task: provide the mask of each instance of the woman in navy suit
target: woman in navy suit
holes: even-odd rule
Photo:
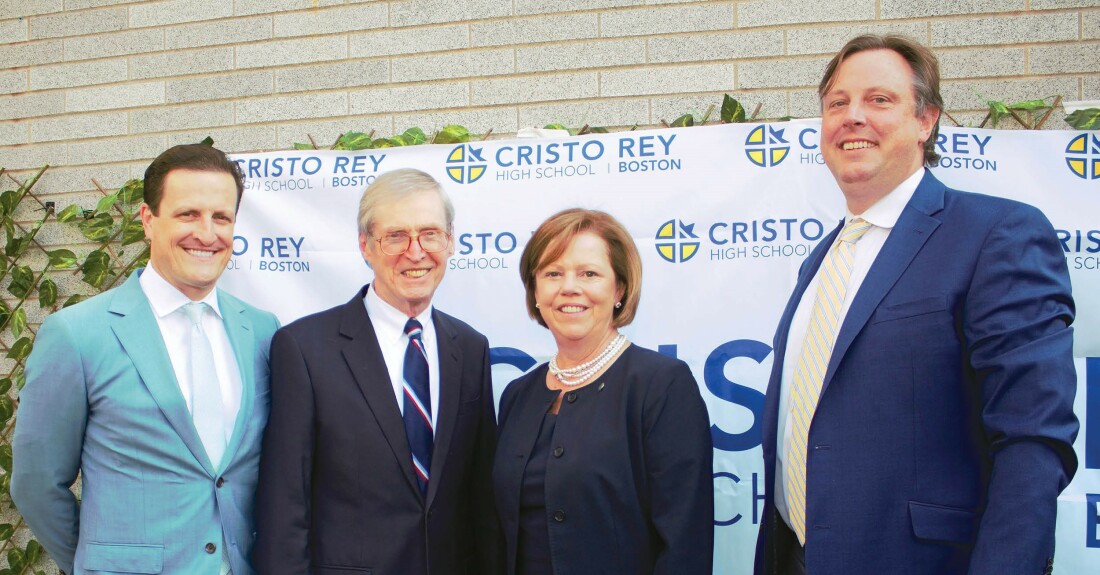
[[[555,214],[538,228],[525,248],[520,265],[529,315],[550,331],[558,347],[555,357],[507,386],[500,403],[500,438],[492,475],[497,508],[506,539],[508,575],[637,574],[711,575],[713,544],[712,450],[707,412],[696,382],[685,362],[630,344],[617,329],[632,322],[640,298],[641,261],[630,234],[614,218],[603,212],[574,209]]]

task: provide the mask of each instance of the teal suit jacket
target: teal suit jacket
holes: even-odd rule
[[[30,528],[61,569],[68,573],[218,573],[224,540],[234,575],[252,575],[248,560],[254,535],[252,518],[261,439],[270,405],[268,355],[270,338],[279,325],[276,318],[218,289],[218,302],[241,373],[242,397],[237,420],[220,469],[211,464],[187,409],[151,308],[138,282],[139,270],[120,287],[50,315],[39,330],[33,352],[28,360],[13,444],[14,454],[11,495]],[[82,502],[69,489],[80,472],[82,479]]]

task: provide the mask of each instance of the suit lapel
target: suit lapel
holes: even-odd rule
[[[142,381],[170,424],[196,459],[210,475],[214,476],[214,470],[198,435],[183,397],[155,317],[138,280],[140,272],[135,272],[118,289],[109,306],[111,328],[132,362]]]
[[[253,413],[256,392],[255,369],[255,334],[251,322],[245,314],[245,308],[231,298],[223,298],[220,289],[218,295],[219,308],[221,312],[225,329],[237,362],[242,384],[241,401],[233,432],[222,460],[222,468],[226,468],[233,460],[246,432]]]
[[[828,386],[840,362],[855,338],[863,328],[884,297],[894,285],[941,222],[931,215],[943,208],[945,186],[927,171],[917,189],[895,225],[855,296],[838,333],[829,365],[824,378],[822,394]]]
[[[340,335],[347,339],[341,353],[402,470],[410,488],[419,495],[419,489],[412,466],[412,457],[402,419],[388,375],[388,371],[374,330],[363,301],[366,286],[344,306],[341,314]]]
[[[430,478],[441,478],[453,434],[459,404],[462,370],[462,357],[456,341],[457,333],[447,317],[434,309],[432,315],[436,330],[439,371],[439,403],[434,435],[434,440]],[[430,507],[440,482],[432,480],[428,484],[427,505]]]

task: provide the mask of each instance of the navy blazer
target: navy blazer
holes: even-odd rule
[[[559,575],[578,574],[646,575],[650,574],[711,575],[713,558],[713,506],[712,451],[708,415],[697,384],[686,363],[631,344],[603,375],[583,388],[565,391],[553,437],[554,455],[547,461],[545,492],[553,565]],[[504,533],[508,575],[516,573],[520,491],[527,459],[533,449],[543,417],[559,393],[544,385],[548,367],[544,364],[509,384],[501,399],[498,453],[493,468],[494,497]]]
[[[431,315],[437,331],[440,372],[440,396],[428,493],[422,496],[417,485],[403,422],[379,345],[363,300],[366,288],[345,304],[301,319],[277,331],[271,349],[272,395],[271,417],[264,436],[257,501],[257,539],[253,557],[257,572],[265,575],[373,573],[377,575],[477,575],[497,573],[499,548],[488,480],[495,443],[495,424],[487,339],[466,324],[437,310]]]
[[[1072,445],[1079,426],[1072,408],[1076,387],[1070,326],[1075,313],[1065,259],[1049,221],[1035,208],[1018,202],[948,189],[929,172],[925,175],[862,283],[840,328],[808,437],[806,562],[808,573],[888,573],[895,575],[1043,573],[1053,559],[1057,496],[1074,475],[1077,464]],[[763,420],[763,444],[767,492],[757,552],[756,574],[774,574],[793,538],[773,507],[779,389],[791,317],[839,230],[839,225],[808,257],[778,328]]]

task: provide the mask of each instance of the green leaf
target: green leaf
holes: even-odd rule
[[[360,132],[346,132],[339,137],[333,147],[336,150],[358,150],[373,148],[373,143],[369,134]]]
[[[110,214],[106,213],[100,213],[91,218],[81,221],[78,226],[84,236],[92,241],[99,242],[107,240],[111,235],[114,221]]]
[[[129,245],[141,241],[145,239],[144,227],[140,218],[133,218],[124,224],[122,229],[121,246]]]
[[[987,101],[987,105],[989,106],[989,113],[992,125],[995,129],[999,121],[1005,117],[1010,115],[1010,112],[1006,104],[1000,101]]]
[[[19,307],[14,313],[10,322],[10,327],[13,337],[18,338],[26,327],[26,313],[23,307]]]
[[[8,190],[0,194],[0,213],[7,218],[13,214],[18,204],[22,199],[22,194],[14,190]]]
[[[5,248],[5,253],[9,258],[16,259],[24,253],[32,240],[32,236],[28,235],[17,237],[10,237],[7,242]]]
[[[559,130],[567,132],[571,135],[575,135],[575,131],[570,129],[564,125],[560,123],[552,123],[544,126],[544,129],[551,130]]]
[[[116,191],[115,193],[109,194],[101,199],[94,210],[96,214],[102,214],[110,212],[114,205],[119,202],[119,192]]]
[[[18,548],[11,548],[7,555],[9,568],[17,572],[21,571],[24,567],[26,563],[26,557],[24,552]]]
[[[689,113],[681,116],[674,120],[670,125],[670,127],[689,127],[694,126],[694,117]]]
[[[56,215],[58,221],[64,223],[83,215],[83,209],[80,205],[69,205]]]
[[[378,149],[394,147],[396,145],[390,139],[386,138],[377,138],[372,143],[372,147]]]
[[[2,469],[10,474],[12,467],[12,448],[10,444],[0,444],[0,469]]]
[[[605,127],[590,127],[589,129],[589,133],[592,133],[605,134],[609,133],[607,128]]]
[[[1100,108],[1089,108],[1075,111],[1069,114],[1065,118],[1065,122],[1075,129],[1082,130],[1100,130]]]
[[[0,395],[0,424],[3,424],[10,420],[15,411],[15,406],[13,401],[10,396],[4,395]]]
[[[6,541],[10,540],[15,531],[13,524],[5,523],[0,525],[0,541]]]
[[[40,544],[36,540],[32,539],[27,544],[26,549],[27,563],[28,565],[33,564],[38,560],[41,554],[42,548]]]
[[[293,144],[293,150],[315,150],[316,148],[310,143],[297,143],[297,142]]]
[[[142,203],[144,197],[144,184],[142,180],[132,179],[122,186],[116,194],[120,203],[127,206],[131,206]]]
[[[213,147],[212,146],[214,145],[214,141],[212,137],[211,136],[207,136],[202,140],[197,143],[204,145]]]
[[[746,111],[740,102],[729,95],[730,94],[724,94],[720,115],[722,123],[739,123],[746,121]]]
[[[1032,111],[1046,109],[1052,107],[1043,99],[1036,99],[1020,102],[1007,107],[1013,110]]]
[[[30,353],[33,346],[31,338],[27,337],[22,337],[13,344],[7,355],[8,358],[18,361],[27,357]]]
[[[402,134],[396,135],[389,139],[390,143],[395,147],[408,146],[414,145],[412,139]]]
[[[53,280],[46,278],[41,281],[38,287],[39,303],[40,308],[46,308],[54,306],[56,304],[58,296],[58,288],[56,284]]]
[[[77,262],[77,256],[73,251],[66,249],[51,250],[46,252],[48,257],[48,263],[49,267],[60,269],[68,269],[74,267]]]
[[[446,144],[465,143],[470,140],[470,135],[468,131],[465,127],[458,125],[449,125],[445,127],[435,136],[434,143],[439,144]]]
[[[26,382],[26,378],[25,373],[22,368],[18,368],[17,372],[14,376],[17,389],[22,390]]]
[[[17,266],[11,269],[11,281],[8,287],[8,291],[20,299],[27,297],[33,285],[34,275],[29,266]]]
[[[110,257],[103,249],[99,249],[92,252],[88,255],[85,261],[81,266],[84,275],[83,281],[99,289],[110,274]]]
[[[402,135],[409,139],[411,143],[407,145],[420,145],[427,142],[427,138],[423,130],[417,127],[411,127],[405,131]]]
[[[69,297],[62,305],[63,308],[65,308],[76,304],[89,297],[83,294],[74,294]]]
[[[12,385],[12,380],[9,376],[9,378],[4,378],[0,379],[0,394],[6,394],[11,389]],[[1,535],[0,539],[4,539]]]

